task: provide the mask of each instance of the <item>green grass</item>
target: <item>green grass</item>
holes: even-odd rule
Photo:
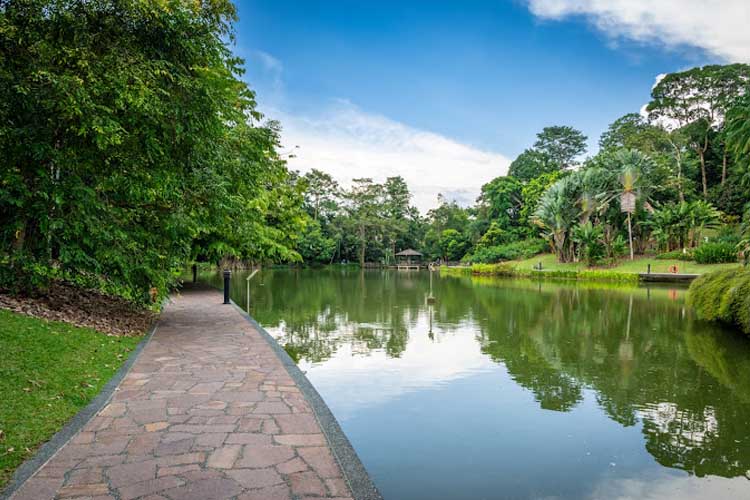
[[[0,489],[7,483],[15,469],[56,432],[74,415],[91,401],[124,362],[142,337],[110,337],[89,328],[80,328],[64,323],[38,319],[0,310],[0,433]]]
[[[599,270],[626,273],[647,273],[647,265],[651,264],[651,273],[668,273],[670,266],[677,265],[679,273],[694,274],[701,274],[712,271],[736,268],[740,265],[736,263],[724,264],[700,264],[677,260],[661,260],[651,257],[638,257],[632,261],[627,258],[622,259],[614,266],[610,267],[592,268]],[[542,254],[526,260],[512,261],[507,263],[520,270],[530,270],[541,261],[544,270],[567,271],[580,271],[588,269],[584,263],[558,263],[554,254]]]
[[[652,273],[668,273],[670,266],[677,265],[679,273],[694,274],[702,274],[714,271],[738,269],[740,265],[736,263],[728,264],[704,264],[675,260],[659,260],[655,258],[640,257],[632,261],[628,259],[623,259],[614,266],[589,268],[583,263],[559,263],[553,254],[541,254],[529,259],[492,264],[475,264],[471,266],[456,268],[441,267],[441,273],[448,275],[456,275],[469,274],[491,276],[526,277],[549,279],[571,279],[589,281],[604,281],[635,284],[639,283],[637,273],[645,273],[650,263]],[[534,269],[541,261],[542,267],[541,272]]]

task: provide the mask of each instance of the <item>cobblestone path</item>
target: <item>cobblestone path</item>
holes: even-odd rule
[[[167,306],[153,336],[110,401],[84,428],[14,494],[13,500],[55,498],[208,500],[213,499],[263,500],[315,498],[350,498],[351,493],[310,405],[264,337],[233,306],[221,304],[222,296],[216,290],[196,289],[179,295]]]

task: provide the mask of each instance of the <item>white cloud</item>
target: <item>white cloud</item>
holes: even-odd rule
[[[703,49],[708,53],[730,62],[750,62],[750,31],[747,27],[750,22],[750,2],[744,0],[527,0],[532,13],[541,18],[557,20],[576,15],[584,16],[600,30],[613,38],[621,38],[650,43],[660,43],[668,47],[691,46]]]
[[[423,212],[437,205],[437,195],[441,193],[461,203],[471,203],[479,193],[481,185],[495,177],[507,173],[510,161],[501,154],[476,148],[436,133],[411,127],[380,115],[366,112],[346,101],[339,100],[315,116],[307,116],[269,109],[266,114],[283,125],[282,140],[286,150],[294,149],[294,157],[289,160],[290,168],[304,172],[314,168],[325,171],[345,185],[354,178],[369,177],[382,182],[386,177],[401,175],[407,182],[413,194],[413,202]]]

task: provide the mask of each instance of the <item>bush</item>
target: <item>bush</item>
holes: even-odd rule
[[[726,263],[737,262],[737,250],[736,245],[726,242],[710,242],[702,245],[696,249],[695,248],[694,255],[695,261],[700,264],[705,264]]]
[[[688,304],[694,307],[699,318],[711,321],[719,321],[738,326],[745,333],[750,335],[750,270],[742,270],[730,269],[703,274],[690,285],[688,300]]]
[[[673,260],[690,261],[694,260],[694,255],[693,250],[689,249],[683,250],[676,250],[669,252],[663,253],[656,256],[655,258],[661,260]]]
[[[469,262],[486,264],[510,260],[526,259],[548,250],[548,244],[544,240],[535,238],[494,246],[481,246],[477,247],[473,255],[465,259]]]
[[[517,273],[513,266],[506,264],[483,264],[475,264],[471,266],[471,274],[499,276],[515,276]]]

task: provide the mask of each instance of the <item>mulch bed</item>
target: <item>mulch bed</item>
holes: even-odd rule
[[[108,335],[123,336],[132,336],[145,334],[156,319],[157,314],[118,297],[107,295],[94,290],[86,290],[62,283],[54,283],[44,295],[37,297],[14,296],[0,292],[0,308],[39,318],[66,322],[79,326],[93,328]]]

